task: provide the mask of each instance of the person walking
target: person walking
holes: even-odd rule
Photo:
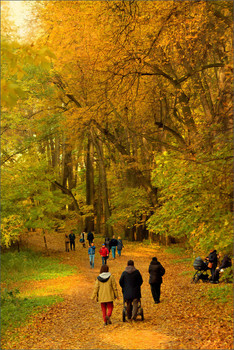
[[[69,243],[70,241],[68,233],[65,233],[65,251],[68,252],[69,252]]]
[[[83,248],[85,248],[86,247],[85,242],[87,238],[87,234],[85,231],[81,233],[80,237],[80,241],[82,244]]]
[[[109,256],[109,250],[106,248],[105,243],[103,243],[101,248],[100,248],[99,252],[102,258],[102,265],[105,265]]]
[[[75,251],[75,241],[76,237],[74,233],[74,229],[73,231],[72,229],[69,235],[70,244],[70,248],[72,251],[72,246],[74,251]]]
[[[92,232],[90,231],[87,236],[87,240],[89,241],[89,246],[90,246],[94,239],[94,236]]]
[[[118,243],[117,244],[117,248],[118,256],[121,256],[121,253],[123,246],[124,248],[121,237],[119,236],[117,241]]]
[[[118,294],[117,285],[114,277],[109,271],[109,267],[106,265],[102,265],[100,271],[100,273],[95,283],[94,290],[92,295],[92,299],[97,301],[101,303],[102,316],[104,321],[104,326],[105,326],[112,323],[110,319],[114,307],[113,302],[116,299],[118,299]]]
[[[106,237],[105,239],[105,243],[104,241],[106,247],[110,253],[110,241],[108,237]]]
[[[142,276],[141,275],[139,271],[135,268],[133,260],[129,260],[125,269],[120,278],[119,283],[122,288],[122,291],[124,300],[127,304],[127,318],[135,320],[137,316],[138,306],[138,302],[140,301],[141,297],[141,286],[143,282]]]
[[[113,259],[115,259],[116,253],[116,248],[118,244],[118,241],[116,240],[114,234],[112,238],[110,241],[110,247],[112,254]]]
[[[96,247],[95,246],[93,241],[89,247],[88,252],[90,263],[90,267],[93,268],[94,268],[94,264],[95,252]]]
[[[149,279],[149,283],[151,288],[151,291],[155,304],[158,304],[160,301],[161,285],[162,281],[162,277],[165,273],[165,269],[157,259],[156,257],[153,257],[151,262],[150,263],[148,271],[150,275]]]

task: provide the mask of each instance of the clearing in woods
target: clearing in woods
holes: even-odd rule
[[[121,289],[118,284],[119,299],[115,301],[112,317],[112,324],[104,327],[99,304],[91,300],[91,296],[95,280],[99,273],[101,262],[101,258],[98,252],[102,242],[101,238],[95,238],[96,252],[94,269],[90,269],[87,250],[80,245],[77,238],[76,251],[64,252],[64,246],[63,235],[58,233],[48,238],[48,245],[50,256],[61,258],[64,263],[77,266],[80,272],[75,275],[51,280],[22,283],[17,286],[26,296],[28,290],[43,290],[45,295],[53,294],[55,291],[63,296],[64,301],[51,307],[45,312],[32,317],[31,322],[25,326],[17,330],[17,337],[2,340],[2,349],[232,349],[232,319],[233,311],[224,304],[217,304],[203,296],[206,288],[219,288],[219,285],[201,284],[191,284],[188,270],[193,270],[185,259],[166,253],[156,244],[148,246],[138,243],[126,243],[121,257],[108,260],[110,271],[115,277],[117,283],[129,259],[133,259],[136,267],[141,273],[143,277],[142,294],[142,306],[144,310],[145,321],[122,322],[122,310],[123,306]],[[154,304],[148,282],[148,266],[153,256],[157,256],[166,270],[163,280],[160,304]],[[43,251],[42,237],[38,233],[30,234],[30,241],[27,239],[27,246],[36,250]]]

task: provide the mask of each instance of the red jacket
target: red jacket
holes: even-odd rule
[[[100,255],[103,257],[105,257],[109,255],[109,252],[107,248],[105,247],[101,247],[99,251]]]

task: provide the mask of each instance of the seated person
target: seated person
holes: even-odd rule
[[[219,281],[219,277],[221,271],[222,273],[224,269],[228,267],[231,267],[232,265],[231,258],[227,256],[226,254],[221,262],[220,266],[216,268],[215,272],[214,281],[217,282]],[[220,252],[219,254],[219,259],[222,256]]]

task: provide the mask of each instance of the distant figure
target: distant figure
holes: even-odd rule
[[[95,252],[96,247],[95,246],[93,241],[89,247],[88,252],[90,263],[90,267],[93,268],[94,268],[94,264]]]
[[[102,315],[103,315],[104,325],[105,326],[112,323],[110,319],[113,309],[113,303],[114,299],[118,298],[118,294],[116,282],[113,275],[109,272],[109,267],[106,265],[102,265],[101,267],[99,276],[97,278],[92,296],[92,299],[97,301],[101,303]]]
[[[137,316],[138,306],[138,302],[140,301],[141,295],[141,286],[143,282],[143,280],[141,275],[139,271],[134,266],[134,262],[133,260],[129,260],[127,264],[127,266],[125,270],[122,274],[120,278],[119,283],[122,288],[122,291],[124,299],[127,304],[127,315],[128,319],[132,319],[135,320]]]
[[[90,231],[87,236],[87,238],[89,242],[89,246],[90,246],[94,239],[94,236],[92,232]]]
[[[116,252],[116,248],[118,244],[118,241],[116,240],[114,234],[112,238],[110,241],[110,247],[112,254],[113,259],[115,259]]]
[[[119,236],[117,241],[118,243],[117,244],[117,248],[118,256],[121,256],[121,251],[124,246],[123,245],[121,237]]]
[[[149,270],[148,271],[150,275],[149,282],[151,289],[151,291],[155,304],[158,304],[160,301],[160,292],[162,280],[162,277],[165,273],[165,269],[157,259],[156,257],[153,257],[151,262],[149,266]]]
[[[208,262],[208,267],[211,271],[211,276],[210,281],[212,284],[215,280],[215,272],[217,265],[218,259],[217,255],[217,251],[214,249],[212,249],[209,254],[206,258],[206,259]]]
[[[105,243],[103,243],[101,248],[100,248],[99,252],[102,258],[102,265],[105,265],[109,256],[109,250],[106,248]]]
[[[75,241],[76,237],[74,233],[74,230],[71,230],[71,233],[69,235],[70,244],[70,248],[72,251],[72,246],[74,251],[75,251]]]
[[[110,253],[110,241],[108,237],[106,237],[105,239],[105,243],[104,241],[106,247]]]
[[[83,248],[85,248],[86,247],[85,242],[87,238],[87,233],[86,232],[82,232],[80,236],[80,241],[82,244]]]
[[[65,251],[68,252],[69,252],[69,243],[70,241],[68,233],[65,233]]]

